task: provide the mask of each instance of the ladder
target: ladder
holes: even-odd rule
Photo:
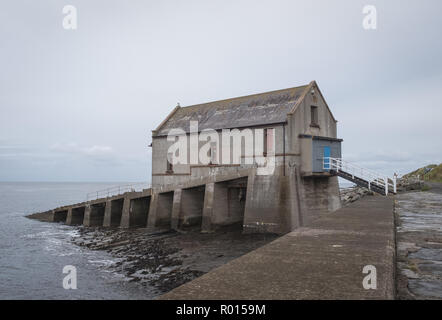
[[[365,187],[372,191],[379,193],[383,195],[388,195],[389,192],[396,194],[397,190],[396,183],[396,174],[392,179],[386,176],[371,170],[358,166],[353,163],[344,160],[340,158],[324,157],[323,160],[323,170],[350,181],[362,187]]]

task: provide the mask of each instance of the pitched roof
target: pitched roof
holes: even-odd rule
[[[186,132],[190,132],[189,126],[191,121],[198,121],[198,130],[211,129],[217,130],[225,128],[236,128],[256,126],[269,124],[282,123],[287,120],[287,115],[299,100],[302,99],[303,94],[309,85],[308,85],[268,92],[212,102],[184,107],[177,107],[172,112],[159,126],[154,132],[154,136],[163,136],[168,134],[169,130],[176,128],[181,128]]]

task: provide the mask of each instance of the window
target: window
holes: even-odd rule
[[[167,166],[166,173],[173,173],[172,155],[172,154],[173,153],[168,153],[167,158]]]
[[[318,113],[318,107],[316,106],[311,106],[311,125],[314,126],[319,126]]]

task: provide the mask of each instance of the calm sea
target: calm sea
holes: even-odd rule
[[[75,228],[61,224],[41,222],[25,218],[28,214],[53,208],[63,204],[74,203],[84,201],[87,193],[121,184],[85,183],[0,183],[0,299],[149,299],[152,295],[147,288],[143,287],[138,284],[125,281],[124,276],[106,270],[106,266],[115,262],[113,258],[105,252],[88,250],[74,245],[70,242],[71,237],[76,236]],[[77,269],[77,290],[67,290],[62,287],[63,279],[66,275],[61,272],[66,265],[74,265]]]

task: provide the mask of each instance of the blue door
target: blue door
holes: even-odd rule
[[[330,170],[330,147],[328,146],[324,146],[323,152],[324,162],[324,170]]]

